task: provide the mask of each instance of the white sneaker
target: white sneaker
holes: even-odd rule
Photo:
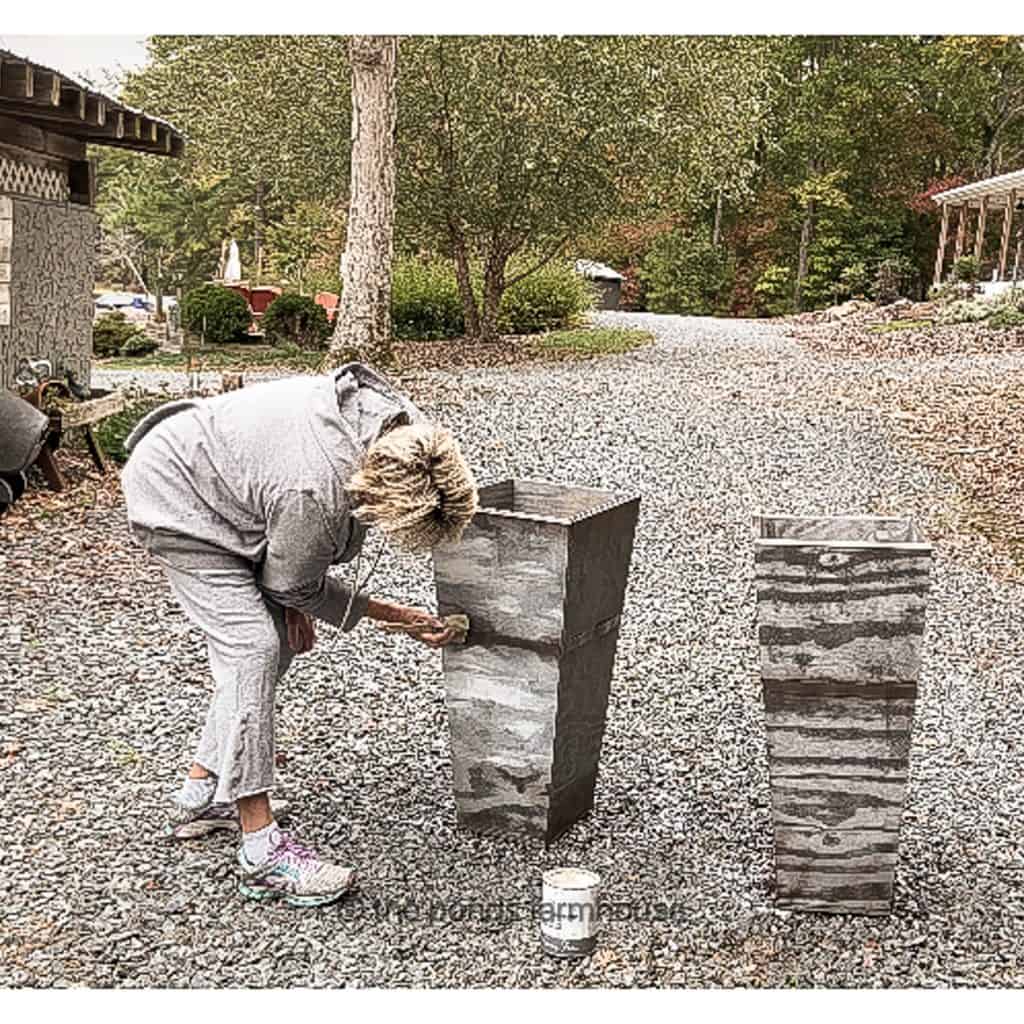
[[[239,832],[241,828],[236,803],[211,803],[193,812],[194,816],[188,817],[184,815],[168,824],[166,831],[167,837],[175,839],[189,839],[198,838],[220,830]],[[289,801],[270,799],[271,812],[275,820],[281,820],[287,817],[290,810]]]
[[[283,899],[290,905],[304,907],[321,906],[338,900],[352,888],[356,880],[355,869],[326,862],[283,831],[264,864],[256,866],[247,860],[243,845],[238,854],[238,861],[242,876],[239,886],[240,893],[250,899],[261,900]]]

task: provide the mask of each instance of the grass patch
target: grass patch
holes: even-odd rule
[[[591,356],[620,354],[639,348],[653,341],[651,333],[641,330],[618,328],[585,328],[552,332],[539,336],[532,344],[538,351],[559,354],[567,354],[577,356]]]
[[[317,370],[326,353],[322,351],[309,351],[291,347],[274,347],[263,345],[219,345],[190,350],[200,371],[244,371],[248,369],[275,367],[304,371]],[[97,367],[103,369],[161,369],[186,371],[188,367],[188,353],[156,352],[149,355],[130,358],[116,358],[93,361]]]
[[[919,320],[897,319],[884,323],[875,324],[868,328],[869,333],[878,334],[885,334],[900,330],[919,329],[927,328],[932,326],[932,321],[928,320]]]

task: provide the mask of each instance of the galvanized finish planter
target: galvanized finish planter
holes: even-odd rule
[[[525,832],[550,841],[591,809],[618,633],[640,499],[621,498],[604,491],[525,480],[511,480],[480,489],[480,510],[458,544],[442,546],[433,553],[439,614],[465,612],[471,621],[467,644],[443,649],[447,707],[451,729],[455,793],[460,823],[483,832]]]
[[[890,912],[906,781],[932,551],[911,520],[880,517],[823,517],[755,516],[755,558],[761,667],[770,759],[778,905],[789,909],[881,915]]]

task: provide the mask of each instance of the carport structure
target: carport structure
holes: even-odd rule
[[[1007,280],[1007,267],[1014,212],[1024,212],[1024,169],[960,186],[934,195],[932,200],[941,206],[942,214],[940,233],[934,272],[934,284],[941,284],[944,275],[947,250],[955,214],[955,223],[952,264],[963,255],[973,255],[979,265],[979,278],[1001,282]],[[1001,224],[998,252],[991,267],[995,274],[984,275],[981,271],[983,261],[986,257],[986,231],[990,214],[997,215],[1001,213]],[[1019,267],[1019,244],[1010,273],[1014,280]],[[969,226],[973,219],[973,232]]]

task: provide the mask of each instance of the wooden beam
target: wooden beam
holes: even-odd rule
[[[61,82],[60,76],[50,71],[36,70],[34,74],[33,99],[43,104],[54,106],[60,106]]]
[[[934,273],[934,285],[937,286],[941,284],[946,249],[948,236],[949,218],[949,212],[950,208],[948,204],[943,203],[941,225],[936,259]]]
[[[60,93],[60,101],[59,106],[70,116],[82,121],[86,120],[87,96],[88,91],[62,83]]]
[[[1012,227],[1012,222],[1016,197],[1016,190],[1011,190],[1006,197],[1007,201],[1003,219],[998,266],[998,281],[1005,280],[1005,274],[1009,243]]]
[[[3,59],[0,63],[0,95],[16,99],[32,99],[34,95],[34,71],[32,66],[25,62]]]
[[[980,202],[976,230],[976,234],[974,250],[974,257],[980,273],[981,260],[984,247],[985,233],[987,217],[988,201],[988,197],[982,197]]]
[[[134,140],[126,130],[124,114],[119,109],[105,112],[103,126],[90,121],[80,121],[62,109],[11,101],[0,100],[0,115],[25,124],[66,134],[105,145],[119,145],[161,154],[168,152],[166,140],[161,138],[151,141],[145,137]],[[96,115],[95,108],[90,115],[93,119]]]
[[[91,94],[87,96],[86,108],[87,114],[86,118],[89,123],[98,127],[103,127],[106,123],[107,108],[105,98]]]
[[[966,216],[967,208],[966,204],[961,204],[959,208],[958,224],[953,258],[954,263],[962,257],[966,227]]]
[[[0,115],[0,141],[27,150],[41,154],[69,160],[80,160],[85,158],[85,141],[68,137],[29,123]]]

